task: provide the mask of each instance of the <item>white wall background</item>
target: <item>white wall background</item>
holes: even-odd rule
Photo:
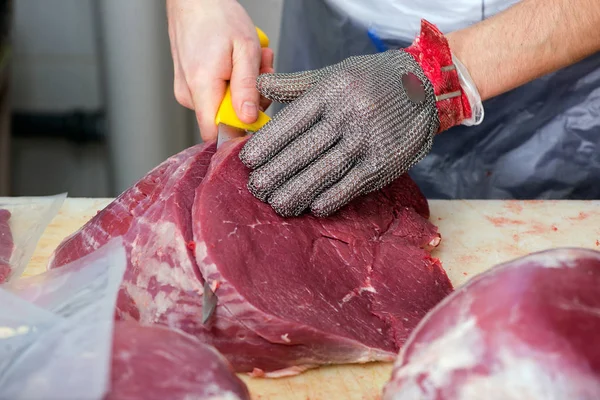
[[[13,46],[14,57],[11,80],[13,109],[21,111],[69,111],[75,109],[97,109],[106,106],[106,88],[102,84],[105,63],[102,57],[103,51],[97,36],[102,29],[95,10],[106,6],[109,2],[133,0],[16,0],[13,28]],[[31,139],[14,141],[13,154],[13,195],[37,195],[68,191],[71,196],[97,197],[116,195],[110,192],[109,163],[111,154],[106,146],[96,145],[76,146],[60,140]],[[279,35],[282,0],[240,0],[256,24],[266,32],[271,40],[271,47],[277,48]],[[161,88],[158,95],[173,98],[172,87],[172,76],[163,76],[168,84],[156,82],[156,86]],[[144,7],[157,7],[158,12],[164,13],[164,0],[141,0]],[[190,135],[198,135],[192,115],[188,113],[190,124],[186,126],[178,125],[173,129],[188,129]],[[168,46],[162,46],[159,62],[170,61]],[[140,167],[145,171],[163,160],[149,159],[148,164]],[[164,131],[165,138],[147,138],[154,141],[165,140],[174,132]],[[160,19],[155,23],[166,24],[166,19]],[[164,26],[158,25],[155,29],[164,31]],[[129,28],[136,29],[135,19]]]

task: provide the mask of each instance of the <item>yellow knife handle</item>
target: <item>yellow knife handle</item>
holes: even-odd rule
[[[267,123],[270,119],[264,112],[259,111],[257,120],[253,123],[247,124],[240,121],[233,107],[229,83],[228,82],[224,97],[218,110],[216,115],[215,122],[217,125],[221,123],[229,126],[254,132],[258,130]],[[266,34],[256,26],[256,31],[262,48],[266,48],[269,44],[269,40]]]
[[[260,44],[262,48],[267,48],[269,45],[269,39],[265,33],[259,28],[257,27],[255,27],[256,31],[258,35]]]

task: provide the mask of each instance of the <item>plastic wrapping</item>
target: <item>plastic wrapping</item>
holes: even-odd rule
[[[452,57],[458,73],[460,85],[467,96],[472,112],[471,117],[466,119],[461,122],[462,125],[469,126],[478,125],[482,123],[484,116],[484,109],[479,92],[467,69],[461,61],[454,55]]]
[[[117,295],[127,262],[124,246],[120,236],[89,255],[59,269],[52,270],[36,276],[18,279],[0,288],[0,351],[0,399],[22,400],[32,400],[53,398],[65,400],[72,399],[102,399],[109,390],[114,316]]]
[[[0,202],[0,284],[13,280],[21,276],[31,258],[41,236],[48,225],[57,214],[68,194],[64,193],[52,196],[29,198],[12,198],[5,202]]]

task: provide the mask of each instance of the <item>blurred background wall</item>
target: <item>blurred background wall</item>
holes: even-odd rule
[[[171,155],[199,141],[199,135],[193,113],[177,105],[172,92],[172,63],[168,41],[164,0],[12,0],[12,16],[10,42],[11,54],[7,79],[10,100],[3,102],[11,123],[8,133],[0,133],[0,172],[9,178],[8,182],[0,183],[0,195],[44,195],[67,191],[71,197],[108,197],[115,196],[152,168]],[[282,0],[240,0],[256,24],[270,36],[272,48],[277,49]]]

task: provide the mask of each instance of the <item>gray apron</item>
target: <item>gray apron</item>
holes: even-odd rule
[[[574,65],[484,102],[485,118],[481,125],[472,127],[456,126],[437,136],[430,154],[409,172],[429,199],[600,199],[600,53]],[[352,55],[370,54],[378,51],[365,30],[331,8],[322,0],[285,0],[276,68],[277,72],[292,72],[319,68],[336,63]],[[385,43],[392,48],[403,48],[411,43]],[[275,111],[281,110],[281,105],[274,104]]]

